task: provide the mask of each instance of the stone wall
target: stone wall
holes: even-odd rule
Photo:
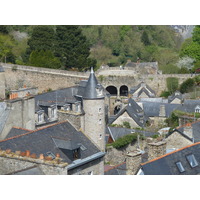
[[[15,153],[10,152],[9,150],[3,151],[1,149],[0,154],[0,174],[3,175],[8,174],[12,174],[16,172],[31,169],[29,168],[35,167],[39,168],[42,172],[43,174],[48,175],[67,175],[67,163],[62,163],[54,160],[46,160],[43,158],[33,158],[30,156],[21,154],[21,152]]]
[[[173,149],[171,148],[179,149],[181,148],[189,145],[192,144],[192,141],[189,140],[184,137],[179,133],[175,131],[176,132],[174,132],[169,136],[166,138],[167,144],[167,149]]]
[[[88,79],[90,73],[80,72],[76,72],[63,70],[59,70],[44,68],[28,66],[23,66],[10,64],[0,63],[4,68],[5,72],[6,86],[7,89],[17,89],[25,85],[28,87],[38,87],[40,92],[48,90],[50,88],[54,90],[61,88],[65,88],[68,87],[73,86],[78,83],[83,79]],[[179,79],[179,84],[180,84],[192,75],[188,74],[151,74],[135,73],[135,70],[127,68],[123,70],[113,68],[108,70],[103,70],[103,74],[100,70],[96,74],[99,79],[101,83],[105,88],[108,86],[113,85],[117,87],[119,92],[120,86],[124,85],[128,86],[129,91],[130,88],[137,85],[143,81],[147,84],[154,90],[155,90],[159,96],[162,91],[167,89],[166,84],[166,78],[171,77],[175,77]]]
[[[58,113],[58,121],[63,121],[68,120],[78,131],[81,127],[81,118],[83,118],[83,114],[71,113],[73,112],[62,111],[58,110],[57,115]]]
[[[0,100],[5,98],[5,76],[4,72],[1,72],[0,70]]]

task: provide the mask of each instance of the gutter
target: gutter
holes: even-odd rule
[[[107,153],[104,152],[99,152],[95,154],[94,154],[91,156],[87,157],[83,159],[79,159],[74,161],[66,167],[68,168],[66,169],[70,170],[80,166],[87,163],[102,157]]]

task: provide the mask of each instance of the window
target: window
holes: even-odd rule
[[[193,154],[191,154],[187,156],[186,157],[191,167],[193,168],[197,166],[198,166],[198,164]]]
[[[102,139],[102,135],[101,133],[99,138]]]
[[[101,112],[101,108],[99,108],[99,114]]]
[[[43,121],[43,113],[39,113],[41,114],[38,114],[38,123],[44,122]]]
[[[73,157],[74,159],[78,159],[79,158],[79,154],[78,149],[74,149],[76,150],[73,150]]]
[[[99,124],[102,124],[102,120],[100,118],[99,120]]]
[[[185,171],[184,167],[183,167],[181,162],[177,162],[176,165],[178,169],[181,173]]]

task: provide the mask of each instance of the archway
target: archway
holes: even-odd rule
[[[110,86],[106,87],[106,89],[110,94],[112,96],[117,96],[117,88],[114,86]]]
[[[128,87],[126,85],[122,85],[120,88],[120,96],[128,96]]]

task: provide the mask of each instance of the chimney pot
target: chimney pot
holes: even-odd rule
[[[23,157],[27,154],[25,152],[21,152],[20,155],[21,156]]]
[[[52,157],[48,156],[44,158],[46,159],[45,160],[51,161],[52,159]]]
[[[31,154],[30,157],[32,158],[36,158],[37,157],[35,153],[33,154]]]
[[[11,149],[6,149],[6,153],[8,154],[11,153]]]
[[[42,154],[40,154],[39,159],[43,159],[42,160],[44,159],[44,155]]]
[[[26,156],[29,157],[30,155],[30,151],[28,149],[26,152]]]
[[[57,158],[60,158],[60,154],[58,152],[56,155]]]

